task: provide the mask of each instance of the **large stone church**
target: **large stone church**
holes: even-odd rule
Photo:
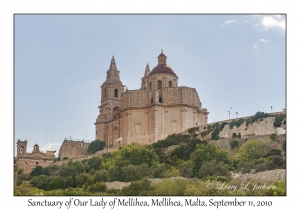
[[[203,108],[198,96],[197,89],[183,86],[178,87],[178,77],[174,71],[167,64],[167,58],[162,51],[158,57],[158,65],[151,70],[147,63],[144,75],[141,79],[141,88],[137,90],[128,90],[123,84],[119,76],[120,72],[117,68],[115,58],[112,57],[106,80],[101,87],[101,103],[99,107],[100,114],[98,116],[95,123],[96,131],[96,138],[105,141],[107,146],[111,147],[130,144],[134,142],[142,145],[151,144],[165,138],[169,135],[175,133],[179,133],[189,128],[205,124],[207,124],[207,119],[208,113],[207,109]]]

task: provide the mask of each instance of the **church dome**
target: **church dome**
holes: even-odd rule
[[[152,70],[149,75],[157,73],[167,73],[171,74],[176,75],[172,69],[173,68],[171,68],[168,66],[164,64],[160,64],[158,65],[152,69]]]
[[[167,58],[163,52],[162,50],[161,53],[157,58],[158,58],[158,65],[152,69],[152,70],[149,74],[149,75],[159,73],[165,73],[172,74],[176,76],[176,75],[172,69],[168,65],[167,67],[166,58]]]

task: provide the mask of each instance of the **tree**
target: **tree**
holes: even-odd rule
[[[98,151],[103,150],[105,146],[105,142],[103,141],[97,140],[95,140],[91,142],[88,148],[88,152],[93,154]]]
[[[213,161],[207,161],[203,163],[199,171],[199,172],[198,176],[201,178],[205,178],[211,176],[224,176],[228,178],[230,177],[230,173],[228,169],[229,166],[228,165],[223,163],[224,162],[218,162],[217,164],[216,160],[211,160]]]
[[[271,138],[261,138],[257,139],[250,139],[245,143],[241,146],[235,155],[238,159],[246,161],[249,161],[265,157],[271,151],[272,147],[272,143],[270,139]]]
[[[200,144],[196,146],[196,150],[191,154],[191,159],[193,166],[194,173],[197,174],[199,170],[204,162],[209,161],[215,160],[218,164],[218,162],[222,162],[231,166],[232,162],[231,158],[228,151],[225,150],[220,148],[216,145],[207,143],[208,144]]]
[[[112,157],[113,165],[122,167],[127,166],[130,164],[135,165],[147,164],[149,167],[158,163],[159,158],[153,149],[150,149],[139,145],[135,143],[134,143],[121,148],[120,148],[112,153]]]
[[[91,183],[91,179],[92,179],[90,175],[91,174],[85,173],[79,173],[81,174],[76,174],[75,178],[76,186],[77,187],[81,187],[85,184],[87,184],[85,183],[89,184]]]
[[[39,176],[41,173],[43,168],[41,168],[43,167],[39,165],[35,167],[32,171],[30,175],[33,176]]]
[[[99,170],[94,174],[93,179],[93,183],[99,182],[103,181],[101,182],[107,182],[109,179],[108,173],[107,171],[102,169],[103,170]]]

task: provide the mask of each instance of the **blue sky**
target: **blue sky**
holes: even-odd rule
[[[129,89],[139,89],[147,62],[152,70],[157,64],[157,57],[162,49],[168,58],[167,63],[172,68],[179,78],[178,85],[196,88],[203,107],[209,110],[208,122],[213,122],[228,119],[228,110],[232,107],[231,118],[236,117],[236,111],[239,117],[254,115],[257,111],[270,112],[273,106],[273,112],[280,111],[286,107],[286,77],[286,51],[285,15],[14,15],[15,85],[15,141],[27,139],[30,153],[32,147],[37,142],[43,151],[46,144],[46,129],[48,144],[53,141],[54,145],[49,145],[48,150],[53,149],[57,150],[65,137],[94,140],[95,127],[94,123],[99,112],[98,107],[100,103],[100,87],[105,80],[112,55],[115,57],[121,80]]]

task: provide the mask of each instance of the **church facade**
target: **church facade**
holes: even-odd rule
[[[97,118],[95,123],[96,133],[96,138],[106,142],[107,147],[111,147],[136,143],[142,145],[151,144],[165,138],[169,135],[175,133],[180,133],[189,128],[207,124],[208,109],[203,108],[196,90],[197,89],[183,86],[178,87],[178,77],[172,69],[167,64],[167,58],[162,51],[158,57],[158,65],[151,70],[148,64],[147,64],[141,84],[141,88],[137,90],[128,90],[121,81],[120,76],[120,72],[117,68],[115,58],[112,57],[106,80],[101,87],[101,102],[99,108],[100,113]]]
[[[37,144],[34,145],[32,153],[27,152],[27,140],[23,141],[19,140],[18,138],[17,145],[17,155],[14,159],[14,170],[17,171],[22,168],[26,174],[30,173],[37,165],[44,167],[49,165],[52,164],[55,158],[55,152],[57,151],[48,151],[47,149],[46,153],[41,152],[39,148],[39,145]]]

